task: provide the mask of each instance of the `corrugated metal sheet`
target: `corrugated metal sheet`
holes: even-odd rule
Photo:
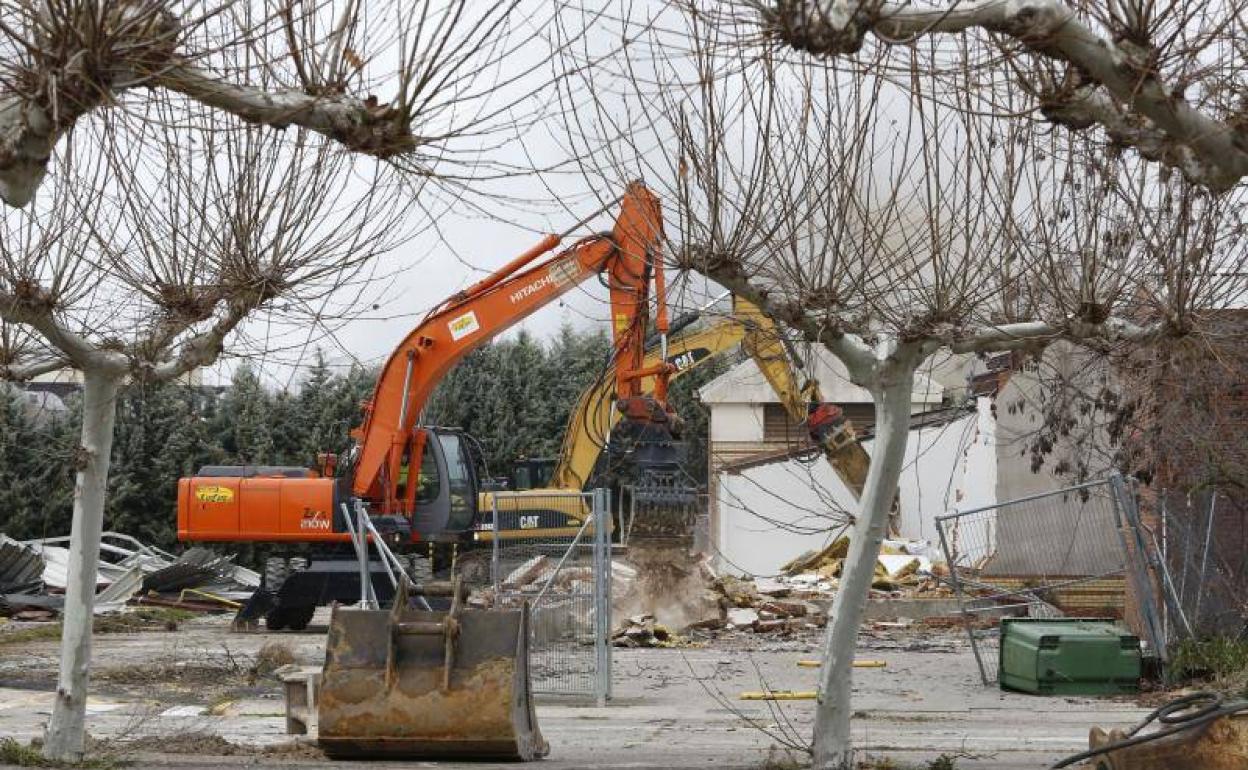
[[[36,592],[43,588],[44,559],[35,550],[0,534],[0,594]]]

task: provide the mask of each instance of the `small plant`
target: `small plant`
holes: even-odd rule
[[[296,659],[292,650],[287,646],[278,642],[269,642],[262,646],[258,652],[254,663],[248,673],[252,681],[270,676],[273,672],[282,667],[294,663]]]
[[[0,739],[0,765],[6,766],[48,768],[70,768],[74,770],[114,770],[125,764],[114,758],[109,757],[95,758],[88,758],[78,763],[59,763],[44,757],[39,746],[35,744],[23,744],[12,738]]]
[[[31,745],[25,745],[12,738],[5,738],[0,741],[0,765],[8,765],[22,767],[54,767],[55,763],[43,757],[39,749]]]
[[[803,753],[799,753],[789,749],[782,749],[775,745],[769,747],[767,756],[759,770],[800,770],[809,766],[808,757]]]
[[[1167,677],[1171,683],[1181,683],[1195,680],[1207,683],[1216,688],[1240,694],[1248,692],[1248,641],[1219,636],[1196,640],[1184,640],[1175,647],[1170,660]]]
[[[946,754],[942,754],[927,764],[927,770],[956,770],[956,757]]]

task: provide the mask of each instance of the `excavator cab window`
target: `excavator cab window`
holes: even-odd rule
[[[441,490],[441,476],[435,452],[425,451],[422,456],[416,495],[416,502],[418,506],[428,504],[437,500]]]
[[[446,528],[453,531],[470,529],[474,520],[476,511],[477,487],[472,458],[466,442],[456,433],[447,432],[438,434],[446,461],[450,508]]]
[[[530,458],[517,461],[514,466],[514,489],[522,491],[549,487],[551,482],[556,462],[555,458]]]
[[[530,474],[530,469],[526,463],[522,462],[516,464],[514,471],[514,489],[522,491],[534,488],[534,484]]]

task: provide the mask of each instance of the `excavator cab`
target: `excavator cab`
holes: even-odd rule
[[[424,429],[426,433],[419,470],[416,479],[415,509],[412,520],[412,530],[417,539],[428,542],[451,542],[463,539],[465,534],[473,530],[478,520],[478,493],[481,487],[471,438],[461,430],[448,428],[431,427]]]
[[[549,457],[540,457],[538,458],[524,458],[517,461],[513,467],[512,481],[511,488],[516,491],[525,491],[533,489],[545,489],[550,487],[557,460]]]

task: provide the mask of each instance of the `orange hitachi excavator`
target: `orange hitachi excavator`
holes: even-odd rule
[[[663,360],[647,367],[645,347],[653,311],[655,332],[666,336],[668,325],[661,249],[662,223],[658,199],[640,183],[629,184],[612,231],[587,237],[554,254],[562,236],[551,235],[486,278],[456,294],[429,313],[395,348],[380,374],[373,397],[364,406],[362,426],[352,433],[356,441],[335,478],[332,458],[319,469],[255,466],[208,466],[178,484],[178,530],[181,541],[252,542],[312,544],[299,571],[265,570],[271,602],[262,610],[269,628],[304,628],[318,605],[357,598],[361,587],[345,511],[364,504],[380,534],[413,565],[427,550],[426,543],[469,543],[474,532],[488,527],[489,511],[478,511],[479,483],[471,438],[458,430],[421,425],[421,414],[435,386],[464,355],[592,276],[603,276],[609,291],[612,322],[615,405],[622,418],[614,439],[640,472],[635,504],[641,507],[633,528],[657,537],[682,537],[690,530],[696,490],[682,483],[678,418],[666,401],[667,381],[673,366]],[[380,598],[387,599],[392,587],[380,571],[371,578]]]

